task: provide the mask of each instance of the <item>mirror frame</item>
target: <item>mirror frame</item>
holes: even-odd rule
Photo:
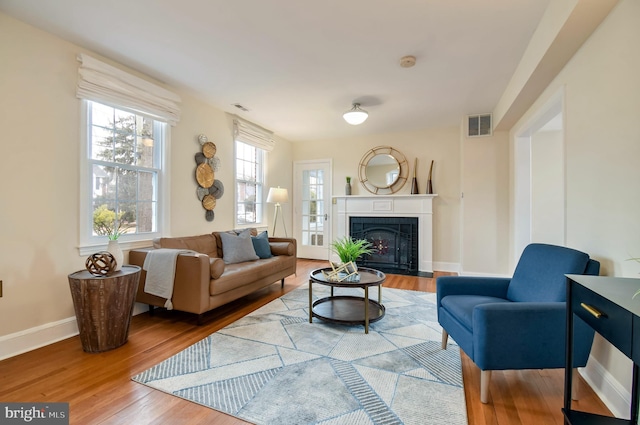
[[[379,146],[367,151],[360,161],[359,168],[359,178],[360,182],[365,189],[371,193],[383,195],[384,194],[393,194],[400,190],[404,185],[408,179],[409,169],[408,163],[404,155],[397,150],[389,146]],[[391,185],[382,187],[375,185],[369,181],[366,175],[366,168],[369,162],[374,157],[381,154],[390,155],[398,162],[399,168],[399,175],[395,182]]]

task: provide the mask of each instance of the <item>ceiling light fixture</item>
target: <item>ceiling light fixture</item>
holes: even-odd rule
[[[352,125],[358,125],[364,122],[368,117],[368,112],[360,108],[360,103],[353,103],[353,108],[343,114],[343,118],[344,118],[346,122]]]
[[[400,66],[404,68],[409,68],[414,66],[416,62],[416,57],[414,56],[408,55],[410,56],[405,56],[400,59]]]

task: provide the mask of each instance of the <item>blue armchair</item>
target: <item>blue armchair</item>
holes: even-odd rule
[[[438,277],[436,282],[438,321],[443,328],[442,348],[446,349],[449,334],[460,347],[481,370],[481,403],[487,403],[491,370],[565,368],[566,280],[565,274],[582,274],[599,275],[600,262],[589,258],[588,254],[565,247],[543,244],[530,244],[525,248],[517,265],[512,278],[449,276]],[[576,316],[574,322],[574,368],[585,366],[591,349],[594,331]]]

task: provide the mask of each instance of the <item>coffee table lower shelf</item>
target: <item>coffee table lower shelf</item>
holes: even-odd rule
[[[352,296],[331,296],[316,300],[313,304],[312,311],[313,316],[328,322],[341,324],[366,325],[365,306],[365,298]],[[384,317],[385,313],[385,308],[382,304],[370,299],[368,301],[368,323],[376,322]]]

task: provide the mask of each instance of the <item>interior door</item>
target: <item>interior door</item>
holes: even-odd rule
[[[323,160],[301,161],[294,163],[294,236],[297,240],[297,257],[324,260],[329,259],[330,250],[331,208],[331,173],[332,163],[330,159]]]

